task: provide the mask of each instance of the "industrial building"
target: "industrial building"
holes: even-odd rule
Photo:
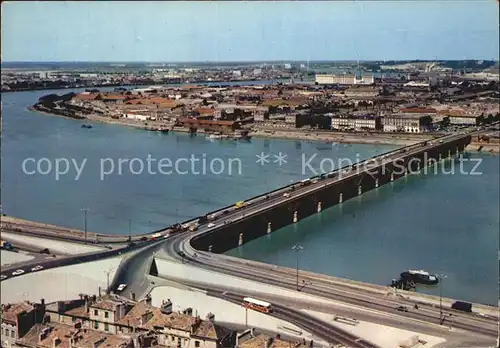
[[[375,80],[373,75],[368,75],[359,77],[355,75],[350,75],[344,74],[340,75],[328,74],[317,74],[315,77],[316,84],[325,85],[370,85],[374,84]]]

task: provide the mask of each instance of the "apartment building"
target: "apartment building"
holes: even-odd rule
[[[416,113],[395,113],[383,116],[382,123],[384,132],[399,132],[420,133],[425,132],[430,130],[432,125],[432,117],[428,115]]]
[[[45,304],[43,299],[40,304],[25,301],[13,304],[2,304],[0,313],[1,319],[1,346],[6,348],[15,347],[15,342],[29,331],[33,325],[43,322],[45,317]]]
[[[337,130],[341,131],[350,130],[360,131],[367,130],[372,130],[374,131],[382,129],[382,125],[380,116],[375,115],[333,115],[331,118],[331,126],[332,130]]]
[[[187,309],[182,313],[172,311],[172,302],[168,300],[163,302],[161,308],[152,306],[150,297],[137,303],[115,295],[107,295],[100,298],[88,297],[78,300],[66,302],[59,302],[50,306],[47,311],[50,315],[51,321],[71,325],[77,321],[81,323],[81,327],[106,334],[113,334],[125,337],[141,333],[145,334],[154,332],[158,346],[163,347],[188,348],[218,348],[234,346],[235,333],[215,323],[213,314],[208,313],[205,321],[198,316],[194,315],[192,309]]]

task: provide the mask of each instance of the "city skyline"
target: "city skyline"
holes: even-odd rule
[[[174,2],[170,3],[156,2],[137,3],[133,2],[90,2],[80,3],[62,2],[54,3],[38,2],[24,3],[2,3],[2,61],[7,62],[241,62],[266,61],[304,61],[439,60],[454,60],[471,59],[498,60],[498,3],[493,1],[381,2],[354,1],[350,2]]]

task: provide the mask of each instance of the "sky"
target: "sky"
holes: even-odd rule
[[[374,1],[359,1],[239,2],[235,1],[181,2],[30,2],[2,2],[1,49],[2,61],[46,61],[181,62],[222,61],[343,60],[478,59],[499,60],[499,6],[497,0],[479,0],[457,1],[450,0]]]

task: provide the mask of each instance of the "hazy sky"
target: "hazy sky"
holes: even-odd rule
[[[229,61],[275,60],[344,60],[421,59],[498,59],[499,41],[498,2],[494,0],[445,1],[371,1],[298,2],[44,2],[2,2],[2,59],[6,61]]]

